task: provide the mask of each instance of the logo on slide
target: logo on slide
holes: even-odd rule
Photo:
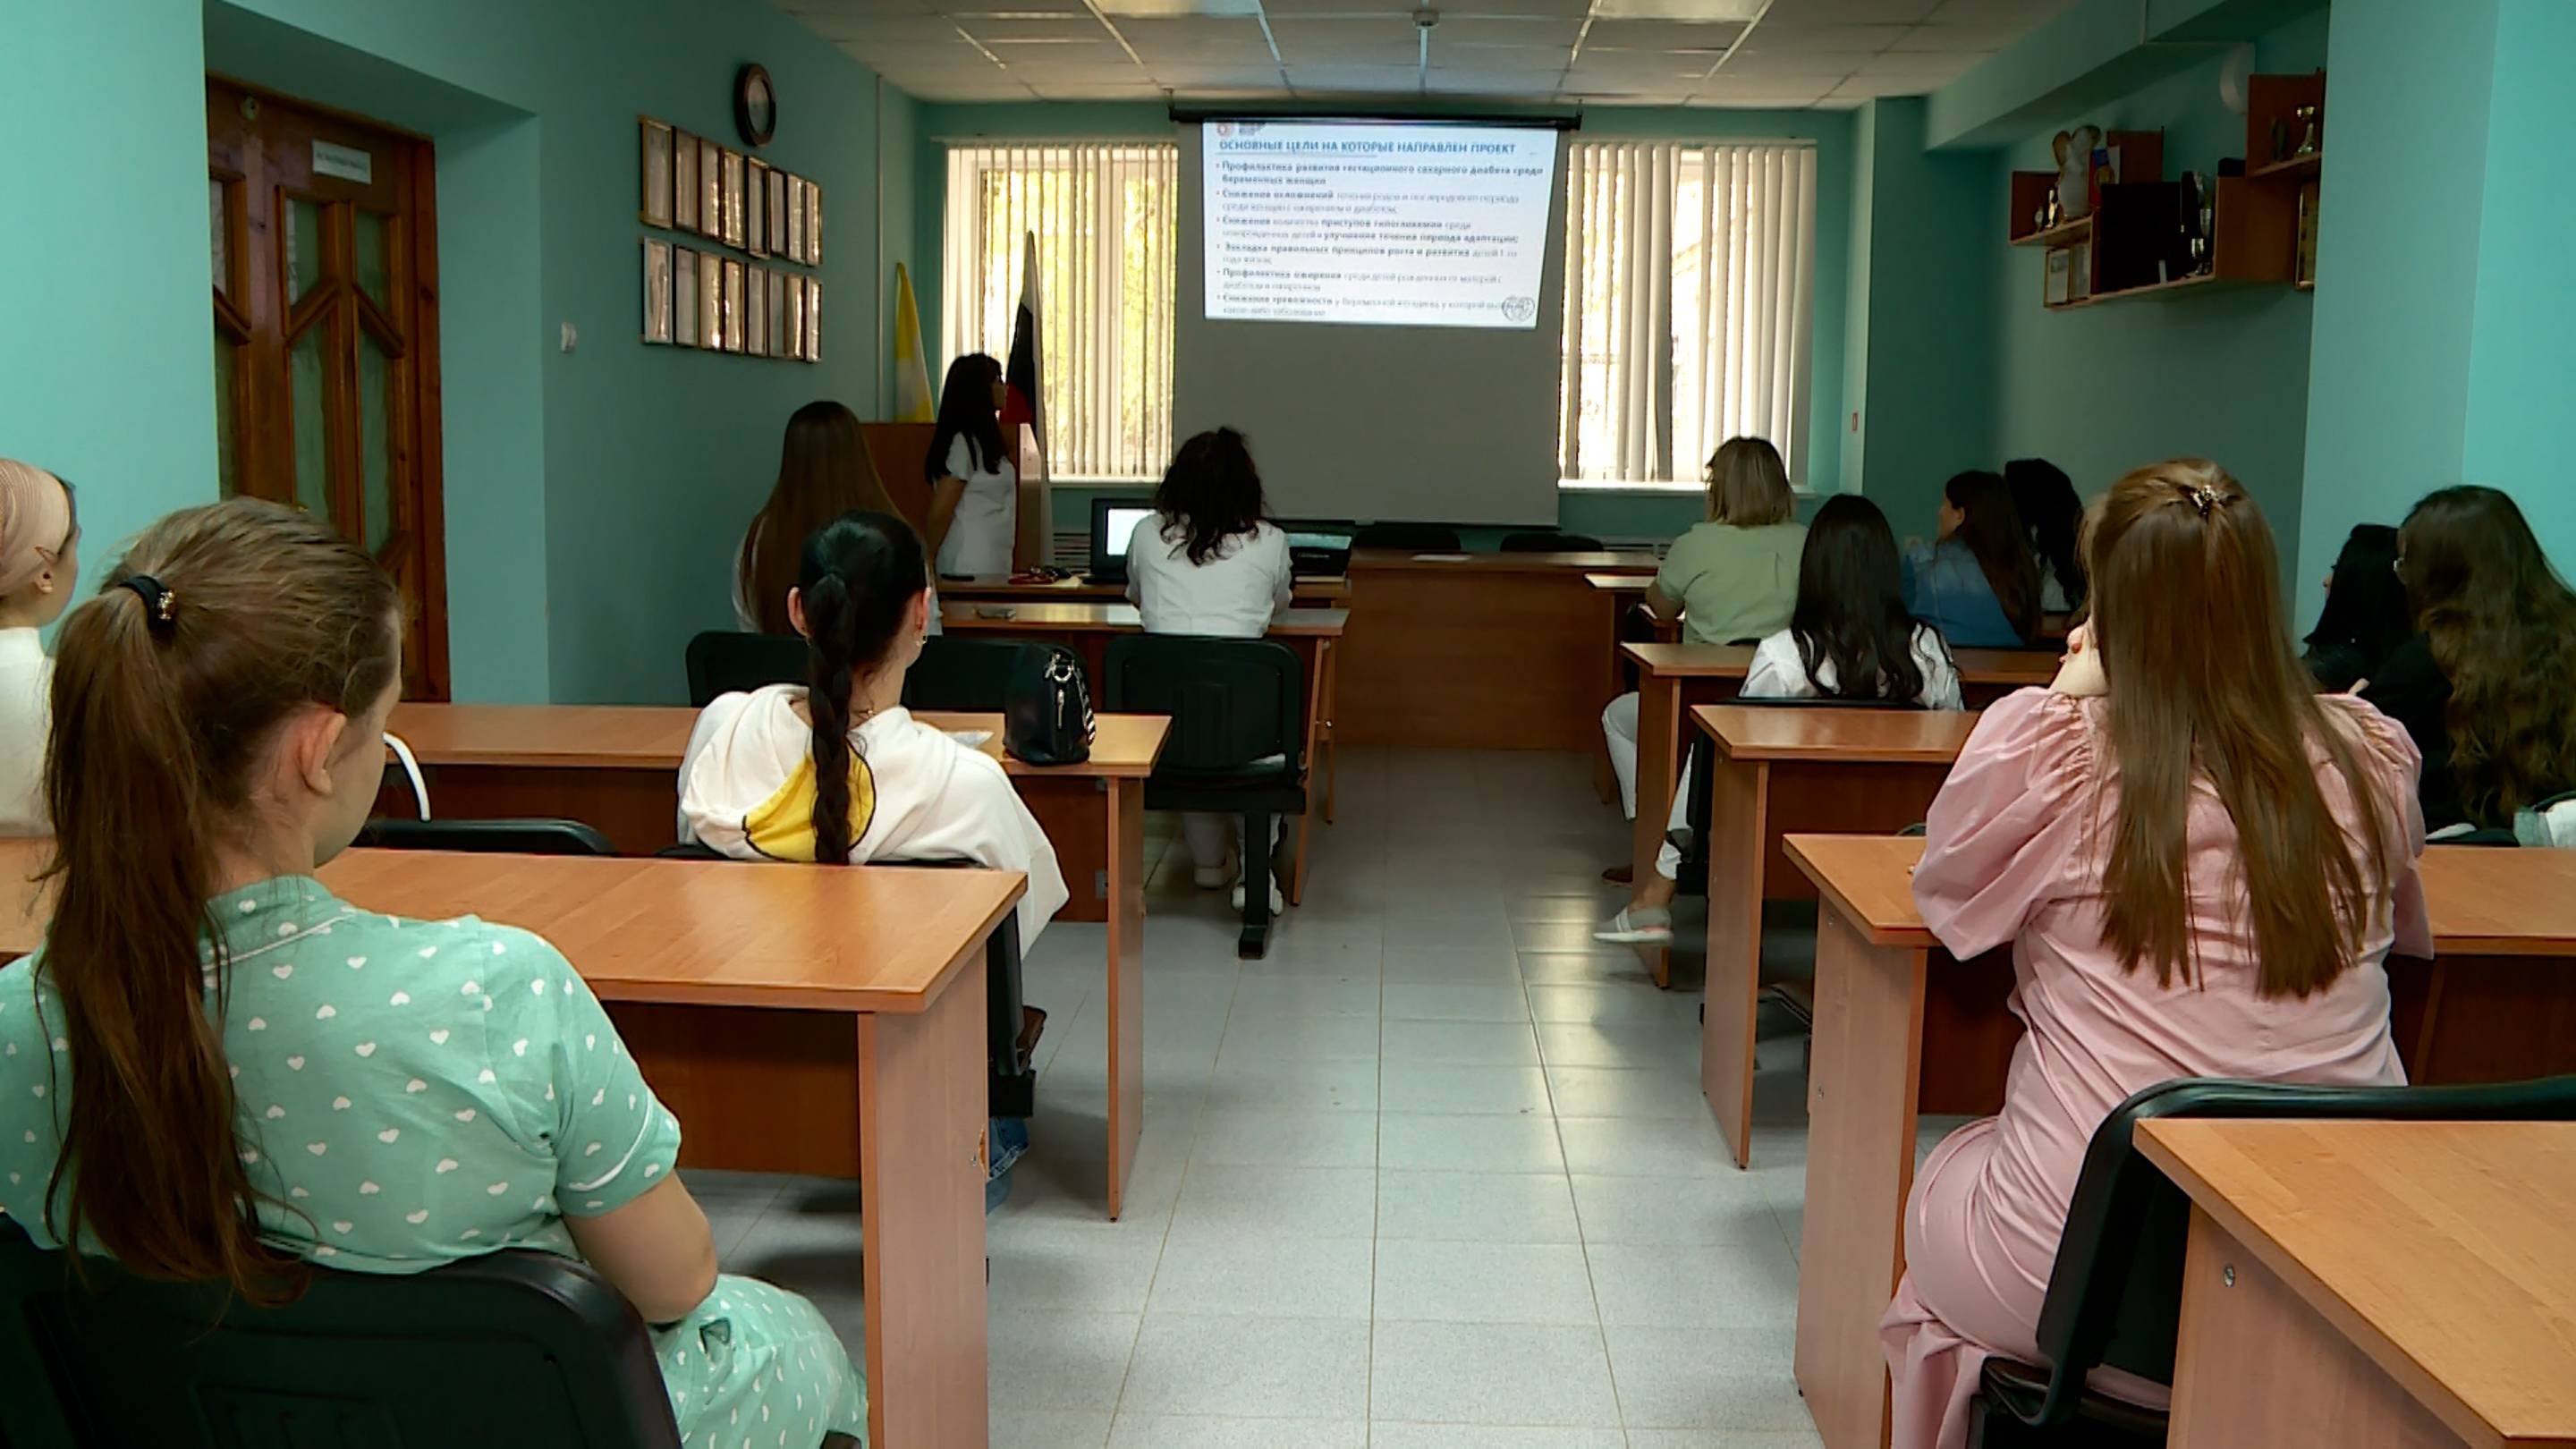
[[[1235,129],[1234,123],[1227,121],[1218,121],[1215,126],[1216,135],[1221,139],[1229,139],[1234,135]]]
[[[1535,299],[1527,296],[1506,297],[1499,305],[1506,318],[1515,323],[1529,322],[1533,317],[1535,310]]]

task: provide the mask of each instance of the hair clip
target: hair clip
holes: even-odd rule
[[[178,595],[151,575],[138,573],[119,580],[117,584],[134,592],[145,604],[147,628],[155,634],[165,636],[174,628]]]
[[[2202,518],[2207,519],[2214,508],[2224,509],[2227,500],[2219,490],[2209,484],[2177,484],[2185,499],[2193,504]]]

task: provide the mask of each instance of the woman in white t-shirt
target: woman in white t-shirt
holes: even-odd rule
[[[1013,572],[1017,478],[998,415],[1009,396],[1001,365],[991,356],[978,353],[957,358],[946,372],[933,439],[924,459],[924,472],[933,487],[926,536],[936,558],[935,573],[943,578],[1005,576]]]
[[[61,615],[72,597],[77,568],[78,523],[70,486],[51,473],[23,463],[0,458],[0,836],[50,834],[43,775],[50,727],[52,665],[37,631]]]
[[[1154,497],[1155,512],[1138,523],[1127,547],[1128,596],[1137,604],[1146,633],[1258,639],[1266,633],[1275,612],[1288,606],[1292,589],[1290,550],[1285,532],[1268,521],[1261,483],[1243,435],[1228,427],[1190,437],[1178,450]],[[1221,814],[1189,813],[1183,822],[1199,885],[1212,890],[1234,881],[1237,846],[1234,820]],[[1285,906],[1273,882],[1273,909]]]
[[[1799,564],[1796,596],[1790,626],[1761,640],[1741,691],[1742,698],[1882,700],[1950,711],[1964,707],[1955,664],[1939,631],[1912,618],[1904,602],[1900,560],[1891,530],[1881,510],[1859,495],[1845,494],[1826,500],[1808,526]],[[1675,891],[1681,851],[1669,841],[1660,848],[1653,878],[1639,882],[1628,906],[1595,933],[1598,940],[1662,945],[1671,939],[1669,906]],[[1673,818],[1679,824],[1687,802],[1677,798]]]

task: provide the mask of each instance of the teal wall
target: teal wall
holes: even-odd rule
[[[2576,95],[2566,79],[2576,59],[2576,7],[2559,0],[2507,0],[2498,7],[2476,303],[2462,474],[2467,480],[2501,487],[2514,494],[2563,573],[2576,571],[2576,491],[2570,487],[2569,453],[2559,431],[2576,412],[2576,367],[2570,367],[2570,339],[2576,336],[2576,275],[2565,258],[2567,239],[2576,235],[2576,162],[2567,141],[2576,131]]]
[[[2414,500],[2435,487],[2465,481],[2473,339],[2483,309],[2519,305],[2528,277],[2482,278],[2479,255],[2489,183],[2491,90],[2497,66],[2500,0],[2451,0],[2438,24],[2428,24],[2421,0],[2340,0],[2329,48],[2329,87],[2305,472],[2307,505],[2299,535],[2300,577],[2321,577],[2353,523],[2397,523]],[[2535,313],[2531,324],[2556,333],[2550,366],[2564,378],[2565,338],[2576,317],[2563,311],[2554,319]],[[2570,116],[2562,91],[2549,131],[2564,137]],[[2563,69],[2570,55],[2530,58]],[[2529,416],[2526,428],[2556,420]]]
[[[916,247],[917,230],[916,203],[918,194],[917,149],[919,103],[881,78],[876,84],[880,205],[877,230],[878,262],[876,270],[881,285],[880,324],[876,355],[889,361],[880,382],[877,410],[859,409],[863,417],[891,418],[896,382],[890,365],[895,313],[895,272],[898,264],[906,268],[917,292],[922,285]],[[925,367],[937,341],[924,320]]]
[[[295,0],[108,0],[76,6],[13,4],[0,60],[0,122],[25,149],[27,194],[80,199],[79,241],[21,226],[1,245],[0,322],[13,342],[0,369],[0,445],[73,475],[99,548],[163,511],[215,496],[203,166],[203,80],[208,69],[427,135],[436,147],[440,204],[442,372],[452,660],[459,699],[662,702],[683,697],[680,651],[691,633],[729,620],[727,549],[765,492],[784,416],[806,400],[830,395],[872,412],[879,392],[876,77],[780,13],[747,0],[450,0],[436,7]],[[651,114],[714,137],[729,135],[731,77],[748,59],[770,68],[782,98],[781,134],[764,155],[822,184],[828,211],[825,364],[811,367],[640,345],[636,115]],[[575,352],[557,346],[563,323],[580,331]]]
[[[1994,161],[1987,154],[1926,151],[1924,102],[1921,97],[1871,101],[1861,128],[1869,143],[1866,269],[1853,304],[1868,311],[1854,331],[1866,340],[1860,400],[1861,489],[1886,512],[1899,537],[1932,533],[1941,482],[1962,468],[1995,466],[1993,353],[2000,306],[1990,252],[1999,244],[2001,207],[1988,204]]]
[[[1809,486],[1826,492],[1845,486],[1849,471],[1842,459],[1847,295],[1850,287],[1853,127],[1849,113],[1604,107],[1586,112],[1579,136],[1814,141],[1818,154],[1817,245],[1808,466]],[[928,348],[937,354],[947,143],[961,140],[1112,139],[1173,136],[1177,131],[1164,104],[1058,103],[982,105],[924,103],[919,108],[914,212],[916,279]],[[1669,538],[1705,516],[1702,496],[1693,490],[1670,493],[1569,492],[1560,495],[1559,527],[1604,537]],[[1055,508],[1057,529],[1081,528],[1087,521],[1091,491],[1059,488]]]
[[[205,188],[203,58],[194,0],[86,0],[79,5],[0,0],[0,134],[10,137],[14,224],[0,227],[0,453],[55,470],[79,486],[85,588],[139,527],[172,509],[213,497],[211,443],[213,424]]]
[[[2133,467],[2175,456],[2207,456],[2244,481],[2282,541],[2285,570],[2295,551],[2304,486],[2312,296],[2286,287],[2264,287],[2050,313],[2041,307],[2043,253],[2005,245],[2010,169],[2054,170],[2049,140],[2058,129],[2084,121],[2114,129],[2163,130],[2165,180],[2190,170],[2213,175],[2219,158],[2245,155],[2245,118],[2225,107],[2217,93],[2221,60],[2214,57],[2135,92],[2035,129],[2006,152],[1988,182],[1984,253],[1998,292],[1995,447],[2002,457],[2043,456],[2065,469],[2088,498]],[[2327,12],[2319,11],[2267,36],[2256,45],[2255,68],[2264,73],[2306,72],[2327,60]]]

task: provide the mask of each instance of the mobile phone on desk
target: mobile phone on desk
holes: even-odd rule
[[[986,604],[977,606],[975,613],[977,618],[996,620],[1008,620],[1016,618],[1016,607],[1005,604]]]

